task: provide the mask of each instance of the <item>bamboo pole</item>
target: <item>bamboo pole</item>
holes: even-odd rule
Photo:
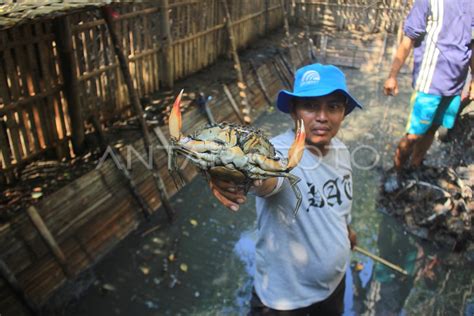
[[[264,83],[261,77],[258,72],[258,70],[253,60],[251,60],[251,66],[254,72],[257,79],[257,81],[261,90],[262,90],[264,97],[267,102],[268,106],[270,107],[272,106],[272,102],[268,92]]]
[[[383,264],[392,269],[404,275],[408,275],[407,271],[396,265],[380,257],[375,255],[364,249],[357,246],[354,246],[353,250],[354,250],[360,253],[373,259],[378,262]]]
[[[163,53],[162,58],[161,69],[163,69],[164,74],[162,82],[163,86],[166,88],[172,89],[174,85],[174,75],[172,47],[172,37],[170,29],[169,14],[169,10],[170,8],[168,0],[162,0],[160,10],[161,15],[160,22],[162,31],[163,29],[164,37],[162,40]]]
[[[284,0],[280,0],[280,3],[283,15],[284,21],[285,36],[287,43],[287,45],[286,46],[289,51],[292,46],[292,40],[290,34],[289,24],[288,19],[288,15],[286,9],[285,10]],[[296,70],[295,65],[294,66],[293,60],[290,59],[291,67],[293,74]]]
[[[269,30],[269,0],[265,0],[264,3],[264,9],[265,13],[264,18],[264,33],[267,34]]]
[[[153,211],[145,200],[140,194],[137,186],[125,164],[123,160],[124,160],[122,155],[120,151],[115,149],[113,146],[109,146],[109,147],[119,160],[123,168],[118,168],[121,173],[125,178],[127,180],[128,188],[134,198],[139,205],[141,209],[144,216],[145,220],[148,220],[150,215]]]
[[[245,122],[244,118],[237,105],[227,85],[223,84],[224,93],[225,93],[234,111],[238,117],[241,123],[243,123]]]
[[[101,8],[103,16],[107,24],[115,52],[119,60],[120,67],[128,90],[130,101],[141,126],[145,150],[148,156],[152,155],[153,159],[153,167],[152,172],[160,197],[161,202],[167,214],[169,220],[173,221],[175,213],[169,201],[164,182],[161,177],[157,168],[159,164],[155,156],[151,151],[152,142],[140,103],[136,90],[134,88],[127,61],[124,55],[117,35],[115,31],[114,24],[113,11],[110,6],[105,6]]]
[[[284,5],[284,0],[280,0],[280,4],[283,16],[284,23],[285,37],[286,38],[288,47],[291,45],[290,29],[289,28],[288,15]]]
[[[240,98],[242,106],[242,113],[244,114],[243,118],[244,122],[248,124],[251,123],[250,112],[250,106],[249,104],[246,89],[247,91],[247,86],[245,82],[239,57],[237,50],[233,28],[232,20],[230,14],[229,8],[228,7],[227,0],[221,0],[223,6],[225,17],[225,22],[228,33],[229,42],[231,47],[231,52],[233,59],[234,63],[234,67],[237,73],[239,92]]]
[[[0,258],[0,273],[2,277],[14,293],[16,297],[18,297],[20,301],[24,304],[32,315],[39,315],[39,310],[35,303],[30,299],[21,287],[13,272],[9,268],[4,261]]]
[[[58,262],[64,273],[68,277],[72,277],[72,273],[69,270],[67,263],[66,258],[64,254],[45,223],[39,213],[36,207],[33,205],[27,208],[27,213],[30,219],[42,238],[45,242],[51,251]]]
[[[77,73],[77,68],[72,42],[72,34],[69,16],[66,15],[55,20],[54,27],[54,31],[57,38],[56,44],[57,44],[60,65],[63,76],[64,84],[64,91],[65,97],[68,103],[68,107],[71,125],[71,138],[74,152],[76,155],[84,153],[85,148],[84,143],[85,137],[85,133],[83,121],[83,115],[79,100],[79,96],[80,92]]]

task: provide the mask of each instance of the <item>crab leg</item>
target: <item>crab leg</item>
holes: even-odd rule
[[[253,175],[252,179],[265,179],[269,177],[284,177],[288,179],[290,183],[292,189],[295,195],[297,202],[293,212],[295,218],[296,217],[302,201],[302,195],[300,190],[297,184],[299,183],[301,179],[294,175],[288,172],[286,173],[282,173],[264,170],[257,167],[253,167],[250,171]],[[258,174],[260,176],[254,176]]]
[[[288,169],[291,169],[295,167],[300,161],[302,157],[304,151],[305,139],[305,129],[304,125],[303,120],[299,120],[298,122],[297,120],[297,129],[295,139],[288,152]]]
[[[179,140],[181,137],[182,120],[181,116],[180,107],[181,99],[184,89],[179,93],[179,94],[174,103],[169,118],[169,128],[170,134],[174,139]]]

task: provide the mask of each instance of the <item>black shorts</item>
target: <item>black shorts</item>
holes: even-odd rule
[[[250,301],[250,310],[248,316],[304,316],[311,315],[338,316],[343,314],[344,308],[345,277],[345,276],[344,276],[340,283],[329,297],[324,300],[303,308],[293,310],[281,311],[269,308],[263,304],[253,288],[252,297]]]

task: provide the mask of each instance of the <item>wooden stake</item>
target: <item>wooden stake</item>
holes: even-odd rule
[[[250,61],[252,69],[256,75],[257,81],[259,84],[260,89],[261,89],[269,107],[271,107],[273,103],[272,102],[264,83],[261,77],[258,72],[258,70],[253,60]]]
[[[64,82],[64,93],[67,101],[71,125],[73,151],[77,155],[82,154],[85,149],[84,143],[85,137],[85,133],[83,115],[79,99],[80,92],[77,71],[76,59],[74,57],[74,51],[72,43],[72,34],[69,16],[66,15],[55,20],[54,27],[55,34],[57,38],[56,42],[59,56],[59,60]]]
[[[284,0],[280,0],[280,3],[283,14],[284,22],[285,33],[285,37],[287,42],[287,47],[289,50],[292,45],[292,42],[290,34],[289,24],[288,19],[288,15],[286,9],[285,10]],[[293,60],[290,60],[291,64],[291,68],[294,73],[296,71],[295,66],[292,61]]]
[[[145,220],[148,220],[150,215],[153,211],[145,200],[139,192],[138,188],[129,171],[125,163],[122,155],[120,151],[115,149],[113,146],[109,146],[113,153],[119,160],[119,161],[122,166],[122,168],[117,167],[123,176],[126,178],[129,190],[139,205],[141,209],[144,216]]]
[[[174,64],[172,50],[172,37],[170,29],[169,14],[169,0],[161,0],[161,6],[160,11],[161,17],[160,19],[161,27],[165,36],[162,40],[162,45],[163,53],[161,63],[161,68],[164,73],[162,84],[165,88],[172,89],[174,85]]]
[[[228,87],[226,86],[228,85],[223,84],[224,93],[225,93],[234,111],[238,117],[241,123],[244,123],[244,118],[241,113]]]
[[[35,206],[33,205],[27,208],[27,213],[30,219],[47,245],[57,260],[64,273],[67,277],[71,277],[72,273],[69,270],[65,256],[58,244],[49,230],[46,224],[43,220]]]
[[[354,250],[360,253],[373,259],[378,262],[383,264],[392,269],[404,275],[408,275],[407,271],[396,265],[380,257],[375,255],[364,249],[357,246],[355,246],[353,250]]]
[[[114,28],[113,9],[109,6],[105,6],[101,8],[103,16],[107,24],[115,52],[119,60],[120,67],[129,93],[130,101],[140,124],[142,130],[145,150],[149,157],[151,153],[150,153],[152,144],[147,124],[144,118],[144,114],[140,104],[139,98],[137,93],[133,86],[133,83],[128,66],[128,63],[123,53],[120,42]],[[169,201],[164,182],[161,177],[157,168],[159,165],[155,155],[152,155],[153,159],[153,165],[152,174],[155,180],[155,183],[159,193],[161,202],[167,214],[169,221],[173,221],[175,213]]]
[[[226,19],[225,23],[228,33],[231,50],[232,55],[234,63],[234,67],[237,73],[238,82],[238,86],[240,91],[239,96],[240,94],[241,103],[243,108],[242,112],[244,113],[244,122],[248,124],[251,123],[250,112],[250,106],[249,104],[246,90],[247,86],[245,82],[238,53],[233,30],[233,25],[228,6],[227,0],[221,0],[223,7]]]
[[[170,147],[168,140],[159,126],[156,126],[153,130],[159,141],[163,147],[165,151],[169,154],[169,145]]]

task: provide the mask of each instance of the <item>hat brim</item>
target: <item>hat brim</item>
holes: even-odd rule
[[[361,104],[353,97],[347,92],[341,89],[321,89],[316,92],[314,90],[310,91],[302,92],[296,94],[285,90],[281,90],[278,95],[277,100],[277,108],[281,111],[285,113],[290,113],[290,105],[294,98],[300,98],[319,97],[324,96],[330,94],[334,92],[340,92],[348,98],[348,104],[346,109],[345,114],[346,115],[352,112],[355,107],[362,108]]]

